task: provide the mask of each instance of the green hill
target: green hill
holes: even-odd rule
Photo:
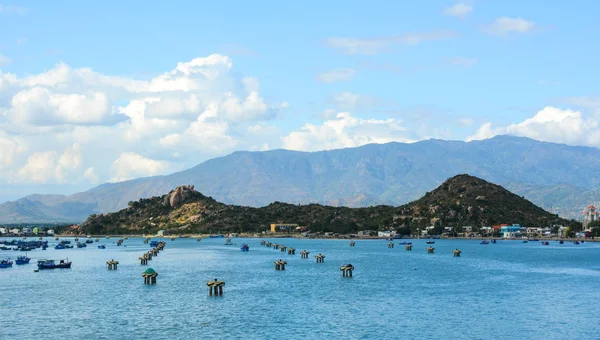
[[[521,197],[514,194],[499,186],[469,175],[458,175],[447,180],[439,187],[418,200],[398,207],[383,205],[361,208],[335,207],[316,204],[299,205],[277,202],[258,208],[224,204],[195,191],[192,186],[181,186],[163,196],[129,202],[129,207],[118,212],[91,216],[78,227],[80,233],[88,234],[117,233],[152,233],[162,229],[175,233],[262,231],[268,229],[270,223],[285,222],[308,226],[313,231],[329,231],[341,233],[348,233],[360,230],[379,230],[397,227],[406,233],[431,225],[444,226],[461,226],[465,225],[480,226],[504,223],[516,223],[526,226],[546,226],[554,224],[571,225],[578,229],[578,222],[565,220],[538,207]]]

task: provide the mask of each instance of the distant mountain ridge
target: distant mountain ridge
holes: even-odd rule
[[[168,193],[175,187],[189,184],[220,202],[258,207],[278,200],[296,204],[317,203],[355,207],[381,204],[398,205],[414,200],[441,184],[444,180],[460,173],[467,173],[501,185],[545,208],[566,217],[579,217],[585,206],[595,201],[600,189],[600,149],[536,141],[528,138],[508,136],[498,136],[490,139],[472,142],[429,140],[413,143],[368,144],[360,147],[314,152],[279,150],[252,152],[238,151],[226,156],[208,160],[194,167],[171,175],[143,178],[117,183],[107,183],[83,192],[68,196],[52,195],[34,195],[0,205],[0,223],[17,222],[81,222],[90,214],[114,211],[127,207],[127,202]]]
[[[224,204],[202,194],[190,186],[181,186],[165,195],[131,202],[128,207],[117,212],[91,216],[82,224],[71,230],[80,234],[102,234],[110,232],[114,234],[152,234],[162,229],[172,234],[189,233],[206,233],[212,230],[223,232],[253,232],[269,230],[269,223],[283,222],[294,223],[309,227],[311,231],[328,231],[347,233],[363,230],[378,230],[382,228],[394,228],[404,234],[415,234],[418,229],[434,225],[440,230],[444,227],[480,226],[504,223],[515,223],[527,226],[547,226],[556,224],[569,225],[579,229],[580,224],[560,218],[499,186],[469,175],[462,174],[452,177],[420,199],[398,207],[383,205],[364,208],[335,207],[316,204],[303,205],[275,202],[260,208]]]

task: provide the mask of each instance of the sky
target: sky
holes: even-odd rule
[[[0,203],[35,193],[71,194],[104,183],[175,172],[238,150],[269,150],[281,148],[308,151],[360,146],[368,143],[411,142],[433,138],[470,141],[506,134],[531,137],[539,140],[600,147],[600,88],[597,84],[600,27],[596,19],[600,1],[487,1],[310,1],[286,2],[264,1],[172,1],[168,2],[116,1],[88,2],[0,1]]]

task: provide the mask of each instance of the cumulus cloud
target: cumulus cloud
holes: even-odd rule
[[[344,37],[336,37],[325,39],[325,45],[332,48],[340,50],[346,54],[357,54],[370,55],[382,52],[395,45],[416,45],[424,42],[455,38],[458,34],[450,30],[438,30],[427,32],[416,32],[399,35],[386,36],[370,38]]]
[[[528,137],[538,140],[544,141],[565,143],[575,145],[584,145],[596,147],[600,147],[600,133],[597,120],[590,117],[585,117],[580,111],[568,110],[548,106],[538,112],[531,118],[529,118],[519,123],[513,124],[507,126],[493,127],[491,122],[487,122],[480,127],[475,134],[467,138],[467,140],[478,140],[490,138],[496,135],[500,135],[505,134]]]
[[[452,16],[463,19],[467,17],[473,10],[472,6],[462,3],[458,3],[454,5],[449,7],[448,7],[443,10],[443,14],[448,16]]]
[[[73,68],[63,62],[41,73],[21,77],[0,71],[0,184],[11,181],[17,183],[29,178],[34,182],[47,184],[68,182],[96,183],[108,180],[119,180],[193,166],[202,161],[241,145],[245,148],[263,148],[267,141],[254,135],[248,128],[277,118],[289,105],[284,101],[267,100],[260,93],[260,83],[257,78],[234,73],[232,60],[227,56],[214,54],[178,63],[172,69],[145,80],[103,74],[90,68]],[[133,166],[139,161],[140,167]]]
[[[349,68],[337,68],[339,69],[334,69],[326,72],[320,73],[317,77],[318,80],[325,83],[330,83],[347,81],[357,72],[353,69]]]
[[[111,170],[112,175],[111,182],[117,182],[140,177],[157,175],[165,173],[170,167],[169,162],[151,159],[132,152],[125,152],[120,154],[118,158],[112,163]]]
[[[411,142],[413,141],[405,137],[407,129],[399,124],[402,123],[395,119],[378,120],[376,119],[362,119],[354,117],[350,112],[339,112],[335,118],[324,121],[322,125],[307,124],[299,130],[290,133],[282,138],[284,147],[288,149],[306,151],[315,151],[358,146],[370,143],[385,143],[393,141]]]
[[[521,18],[500,17],[493,22],[482,27],[483,31],[489,34],[496,35],[506,35],[510,33],[525,33],[533,31],[537,27],[535,23]]]

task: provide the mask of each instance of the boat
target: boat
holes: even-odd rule
[[[151,241],[150,243],[150,247],[157,247],[159,243],[158,241]]]
[[[549,242],[548,241],[544,241],[540,243],[543,245],[549,245]]]
[[[0,260],[0,268],[5,268],[12,267],[13,261],[9,259],[5,259],[7,260]]]
[[[559,244],[564,244],[564,242],[565,241],[561,240],[560,239]]]
[[[242,244],[241,248],[240,246],[241,251],[246,252],[250,251],[249,250],[249,246],[246,244]]]
[[[431,239],[426,242],[428,244],[435,244],[435,241],[432,241]]]
[[[578,241],[574,241],[573,244],[578,245],[581,243]]]
[[[399,245],[412,245],[412,242],[411,242],[403,241],[405,242],[400,242]]]
[[[232,243],[230,238],[227,238],[225,244],[226,245],[233,245],[233,243]]]
[[[17,261],[16,259],[16,264],[19,265],[28,264],[30,262],[31,258],[29,258],[26,256],[18,256]]]
[[[98,245],[98,248],[100,249],[104,249],[107,247],[104,245]]]
[[[87,244],[83,242],[78,242],[77,244],[77,248],[82,248],[87,247]]]
[[[38,260],[38,268],[41,269],[48,269],[67,268],[71,268],[71,265],[73,263],[67,260],[62,260],[57,264],[56,265],[55,260],[47,259],[40,259],[42,260]]]
[[[88,239],[84,242],[87,244],[88,244],[95,242],[91,239]]]
[[[483,240],[480,244],[486,245],[489,244],[489,241]]]
[[[528,243],[528,240],[524,240],[521,242],[525,243]]]
[[[493,240],[492,238],[491,243],[496,244],[496,240],[494,238]]]
[[[62,244],[58,244],[53,248],[58,249],[65,249],[65,245],[61,243]]]

